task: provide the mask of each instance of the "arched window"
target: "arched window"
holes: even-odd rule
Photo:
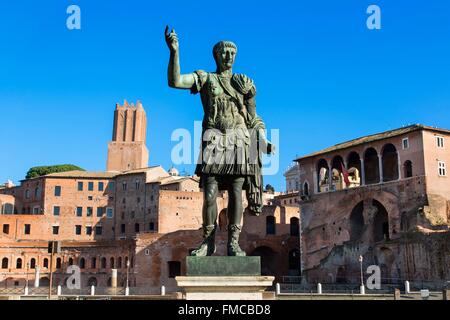
[[[274,216],[267,216],[266,219],[266,233],[267,235],[272,234],[274,235],[276,232],[275,228],[276,222],[276,220]]]
[[[106,259],[107,258],[103,257],[101,259],[101,267],[102,269],[106,269],[107,265],[106,267]]]
[[[36,265],[36,260],[35,258],[31,258],[30,263],[30,267],[31,269],[35,269]]]
[[[332,160],[332,190],[341,190],[347,187],[343,174],[343,170],[344,166],[343,158],[341,156],[337,155]]]
[[[110,260],[110,267],[112,270],[115,266],[115,262],[114,257],[111,257]]]
[[[2,259],[2,269],[8,269],[8,266],[9,262],[8,257],[7,259],[6,257]]]
[[[413,176],[413,172],[412,163],[410,160],[408,160],[404,162],[404,177],[407,178],[408,178]]]
[[[69,258],[68,263],[69,266],[73,265],[74,261],[73,262],[73,258]]]
[[[360,157],[358,153],[353,151],[348,155],[347,160],[347,166],[348,178],[350,183],[349,187],[357,187],[361,185],[361,162]]]
[[[303,185],[303,193],[305,196],[309,196],[309,185],[307,181],[305,181]]]
[[[365,151],[364,156],[365,181],[366,184],[371,184],[378,183],[380,182],[379,167],[379,163],[377,151],[373,148],[369,148]]]
[[[86,258],[82,257],[79,262],[80,269],[85,269],[85,259]]]
[[[49,264],[49,259],[48,258],[44,258],[43,265],[44,268],[48,268]]]
[[[328,191],[329,189],[329,169],[327,161],[324,159],[320,159],[317,165],[317,183],[318,188],[317,192],[321,192]]]
[[[295,217],[291,217],[293,218],[290,218],[290,235],[293,236],[298,237],[299,235],[299,219]]]
[[[374,216],[373,225],[373,233],[374,241],[378,242],[379,241],[385,240],[389,240],[389,220],[388,213],[384,206],[378,201],[373,199],[372,204],[376,209],[375,218]]]
[[[120,268],[118,269],[122,268],[122,257],[119,257],[117,263],[117,268]]]
[[[16,261],[16,269],[21,269],[22,267],[22,259],[20,258],[19,257]]]
[[[391,181],[399,179],[398,160],[398,156],[396,148],[393,144],[387,144],[383,147],[382,158],[382,165],[383,181],[388,182],[386,181]]]
[[[62,265],[62,261],[61,258],[57,258],[56,261],[56,267],[57,269],[61,269]]]
[[[96,257],[92,257],[91,262],[91,267],[92,269],[96,268]]]

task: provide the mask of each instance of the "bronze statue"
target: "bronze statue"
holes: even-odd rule
[[[199,247],[190,254],[196,256],[209,256],[215,252],[215,233],[217,226],[217,205],[216,200],[219,190],[227,190],[229,199],[227,211],[228,219],[228,240],[227,251],[229,256],[245,256],[245,252],[239,247],[239,236],[242,226],[243,209],[242,204],[242,191],[245,190],[248,202],[248,210],[251,214],[258,215],[262,212],[262,200],[263,184],[261,172],[261,152],[272,153],[274,148],[267,140],[264,133],[265,127],[261,118],[257,116],[255,99],[256,89],[252,79],[242,74],[232,74],[232,68],[237,51],[236,45],[229,41],[220,41],[213,47],[213,54],[217,67],[216,72],[207,72],[200,70],[187,74],[180,73],[178,36],[173,29],[170,33],[167,25],[165,32],[165,38],[170,51],[170,58],[168,68],[168,83],[171,88],[190,89],[192,94],[200,93],[204,114],[202,125],[202,149],[200,154],[201,160],[197,165],[195,173],[200,177],[200,186],[203,190],[204,195],[203,212],[203,233],[204,239]]]

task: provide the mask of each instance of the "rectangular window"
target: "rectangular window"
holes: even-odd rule
[[[113,218],[114,213],[113,208],[108,207],[106,210],[107,219],[108,218]]]
[[[102,233],[102,226],[96,226],[95,229],[95,234],[97,235],[101,235]]]
[[[446,176],[446,166],[445,162],[441,161],[438,161],[438,172],[439,176]]]
[[[83,191],[83,182],[78,182],[78,191]]]
[[[121,232],[123,235],[126,231],[126,225],[125,224],[121,224]]]
[[[59,233],[59,226],[52,226],[52,229],[53,235],[58,235]]]
[[[402,141],[402,148],[404,149],[408,149],[409,147],[409,140],[408,138],[404,138]]]
[[[60,214],[60,207],[58,206],[54,206],[53,209],[53,215],[55,216],[59,216]]]
[[[76,213],[77,217],[81,217],[82,215],[83,208],[81,207],[77,207],[76,209]]]
[[[126,191],[127,189],[127,183],[125,182],[122,183],[123,191]]]
[[[40,212],[40,207],[38,206],[34,207],[33,208],[33,214],[39,214]]]
[[[77,235],[81,235],[81,225],[76,225],[75,228],[75,234]]]
[[[86,235],[91,235],[92,233],[92,226],[86,226]]]
[[[88,217],[92,216],[93,212],[93,208],[91,207],[87,207],[87,215]]]
[[[103,191],[104,189],[104,183],[102,182],[98,182],[98,191]]]
[[[24,234],[29,235],[31,232],[31,225],[29,224],[25,224],[24,227]]]
[[[94,182],[88,182],[88,191],[93,191],[94,187]]]
[[[9,224],[3,224],[3,233],[5,234],[9,234]]]
[[[108,191],[113,192],[115,189],[115,183],[112,181],[111,180],[108,184]]]
[[[55,186],[54,191],[54,195],[57,197],[61,196],[61,186]]]
[[[97,210],[97,217],[102,217],[103,215],[103,208],[102,207],[98,207]]]
[[[436,136],[436,141],[438,149],[439,148],[444,148],[444,137],[440,136]]]
[[[135,186],[136,190],[139,190],[140,188],[140,181],[138,180],[135,181]]]

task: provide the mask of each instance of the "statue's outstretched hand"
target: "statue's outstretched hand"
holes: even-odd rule
[[[169,26],[166,26],[165,31],[165,38],[167,45],[172,53],[178,51],[179,47],[178,39],[177,34],[176,34],[174,29],[171,30],[169,34]]]

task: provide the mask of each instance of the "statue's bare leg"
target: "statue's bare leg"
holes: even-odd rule
[[[228,243],[227,250],[229,256],[246,256],[245,252],[240,248],[239,243],[239,236],[242,228],[241,224],[243,212],[242,197],[242,189],[244,182],[244,177],[239,177],[231,179],[228,191],[228,195],[229,199],[228,204],[228,219],[229,223],[228,228]]]
[[[192,251],[191,256],[209,256],[213,254],[216,250],[215,243],[215,234],[217,226],[216,222],[217,216],[217,204],[216,200],[218,192],[218,183],[215,176],[206,176],[204,183],[204,190],[203,209],[202,213],[203,217],[203,235],[204,239],[198,249]]]

